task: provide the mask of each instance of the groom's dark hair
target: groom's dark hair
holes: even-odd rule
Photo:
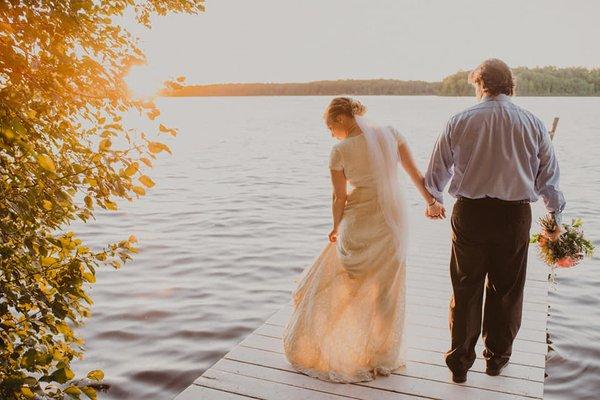
[[[515,80],[511,70],[506,63],[499,59],[492,58],[484,61],[472,71],[469,73],[468,82],[474,85],[480,85],[484,92],[491,96],[495,96],[499,94],[505,94],[511,96],[514,94]]]

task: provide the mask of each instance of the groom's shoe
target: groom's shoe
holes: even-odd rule
[[[462,383],[466,382],[467,378],[467,373],[466,371],[464,372],[452,372],[452,381],[455,383]]]
[[[507,365],[509,361],[508,359],[504,359],[500,360],[488,360],[486,364],[486,374],[487,374],[491,376],[498,376]]]

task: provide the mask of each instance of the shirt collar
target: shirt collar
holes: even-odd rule
[[[511,101],[511,97],[505,94],[502,93],[495,96],[485,95],[481,98],[481,102],[492,101]]]

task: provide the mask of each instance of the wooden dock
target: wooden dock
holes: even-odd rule
[[[448,306],[451,290],[448,268],[450,249],[449,218],[442,222],[420,219],[415,222],[409,247],[407,291],[407,316],[408,364],[388,377],[379,377],[373,381],[355,384],[339,384],[322,381],[301,374],[292,369],[284,356],[281,341],[283,327],[292,310],[290,304],[283,307],[177,396],[174,400],[230,400],[253,399],[284,400],[338,400],[345,399],[394,400],[424,398],[429,399],[470,400],[481,399],[492,400],[543,399],[545,363],[547,350],[546,333],[548,294],[547,270],[537,258],[535,249],[530,249],[522,327],[514,344],[510,363],[497,378],[485,374],[485,362],[481,355],[483,348],[480,341],[477,347],[478,358],[469,373],[467,383],[453,384],[442,355],[449,348]],[[540,213],[534,206],[534,222]],[[532,230],[537,228],[535,222]]]

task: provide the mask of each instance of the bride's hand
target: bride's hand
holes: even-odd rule
[[[337,228],[333,228],[329,234],[328,235],[329,241],[332,242],[336,242],[337,238]]]
[[[426,216],[433,219],[441,219],[446,217],[445,213],[445,209],[443,205],[441,204],[440,204],[436,199],[432,205],[428,205],[426,211]]]

